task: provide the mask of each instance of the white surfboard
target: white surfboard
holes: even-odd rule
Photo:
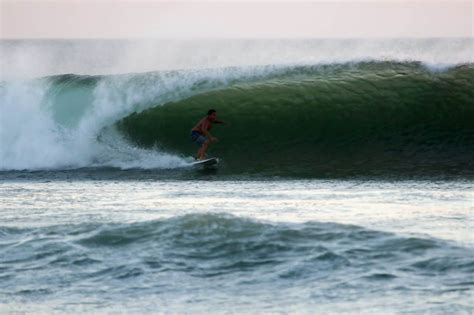
[[[219,163],[219,159],[214,157],[203,160],[200,160],[190,163],[190,165],[195,166],[211,167],[214,166],[214,167]]]

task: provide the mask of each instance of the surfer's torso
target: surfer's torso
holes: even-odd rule
[[[206,116],[197,123],[195,127],[193,127],[191,131],[196,131],[202,134],[205,134],[204,131],[208,131],[212,128],[212,124],[210,120],[209,121],[208,116]]]

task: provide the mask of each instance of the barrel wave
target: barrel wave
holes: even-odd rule
[[[65,74],[19,81],[0,82],[2,122],[0,126],[0,171],[49,170],[56,171],[99,168],[172,170],[180,176],[197,147],[190,142],[189,129],[213,107],[217,110],[220,118],[229,123],[211,130],[221,141],[210,149],[210,154],[221,158],[219,175],[306,177],[369,175],[453,175],[474,176],[474,64],[470,62],[441,66],[429,65],[425,62],[373,61],[333,63],[241,66],[157,71],[110,75],[87,75]]]
[[[223,158],[222,172],[237,174],[245,173],[283,176],[366,175],[391,174],[452,174],[473,175],[474,171],[474,70],[473,64],[465,64],[442,70],[429,69],[421,63],[381,62],[362,62],[338,64],[288,67],[266,72],[250,78],[239,79],[205,89],[186,97],[159,104],[141,112],[135,112],[116,123],[117,129],[131,142],[140,147],[153,148],[185,156],[194,154],[195,147],[190,143],[189,128],[211,108],[217,109],[220,118],[226,121],[229,125],[214,127],[213,132],[221,141],[211,149],[211,154]],[[205,86],[209,81],[201,81]]]

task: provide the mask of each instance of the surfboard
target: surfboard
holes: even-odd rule
[[[214,157],[203,160],[199,160],[191,163],[192,166],[197,166],[210,167],[215,166],[219,163],[219,159],[215,157]]]

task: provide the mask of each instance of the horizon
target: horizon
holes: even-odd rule
[[[88,38],[84,37],[58,38],[51,37],[37,38],[0,38],[0,41],[174,41],[178,42],[193,41],[225,41],[229,40],[242,41],[298,41],[319,40],[350,41],[348,40],[361,41],[368,40],[373,41],[395,41],[399,40],[401,41],[434,40],[474,40],[474,36],[470,37],[469,36],[449,37],[438,37],[432,36],[434,37],[305,37],[299,38],[283,37],[279,38],[277,37],[273,38],[269,37],[256,38],[246,37],[211,37],[189,38],[169,38],[165,37],[161,38],[146,37],[142,38],[124,37],[107,37]]]

